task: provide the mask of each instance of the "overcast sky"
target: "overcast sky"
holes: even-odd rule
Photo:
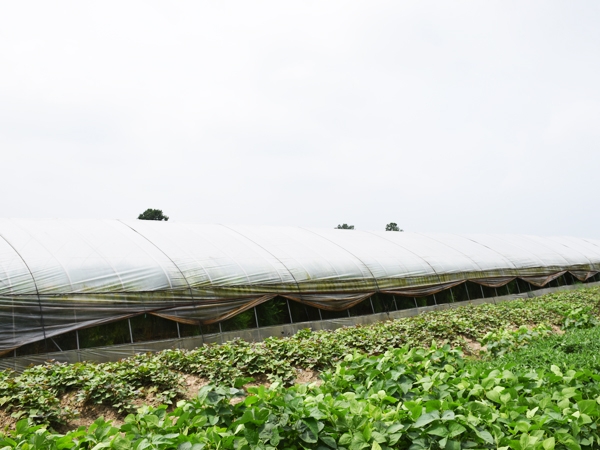
[[[600,2],[386,1],[217,1],[207,2],[128,1],[108,2],[2,2],[0,9],[0,95],[1,217],[134,218],[147,208],[160,208],[175,221],[332,227],[345,222],[359,229],[382,230],[391,220],[410,231],[522,233],[600,238],[600,208],[596,197],[600,184]]]

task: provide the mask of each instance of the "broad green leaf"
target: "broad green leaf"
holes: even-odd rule
[[[381,444],[382,443],[386,443],[388,439],[387,438],[385,435],[377,431],[373,431],[372,434],[372,439],[377,442]]]
[[[492,435],[486,430],[475,430],[477,436],[484,440],[486,442],[490,444],[494,444],[494,439]]]
[[[521,450],[531,450],[535,449],[535,445],[539,439],[538,437],[532,436],[526,433],[523,433],[520,438],[519,441],[521,445]]]
[[[509,442],[511,450],[523,450],[521,444],[519,440],[510,440]]]
[[[300,434],[300,438],[304,441],[310,443],[316,443],[318,440],[318,432],[319,434],[318,426],[318,422],[313,418],[305,418],[301,420],[303,424],[306,425],[306,429]]]
[[[437,411],[432,411],[434,412],[424,414],[420,416],[414,424],[413,427],[420,428],[421,428],[430,423],[440,418],[439,416],[439,412]]]
[[[367,424],[363,430],[363,432],[362,433],[365,441],[368,442],[371,440],[372,430],[370,424],[367,423]]]
[[[408,410],[410,414],[412,419],[416,421],[421,416],[423,409],[422,403],[418,403],[410,401],[409,402],[405,402],[404,405]]]
[[[362,450],[362,449],[370,447],[370,445],[366,442],[365,441],[361,433],[356,433],[353,437],[349,447],[350,450]]]
[[[517,421],[515,425],[515,429],[521,432],[526,433],[530,430],[531,426],[531,423],[523,420],[519,421]]]
[[[319,436],[319,440],[321,441],[329,447],[333,449],[337,449],[337,444],[335,440],[331,436],[321,435],[323,436]]]
[[[263,440],[270,440],[277,431],[276,425],[272,423],[265,423],[260,429],[259,434],[259,438]]]
[[[579,444],[575,438],[569,434],[567,433],[557,433],[554,437],[558,439],[558,441],[570,450],[580,450],[581,448]]]
[[[452,365],[448,364],[447,363],[444,367],[444,370],[449,373],[454,373],[456,370]]]
[[[99,450],[105,448],[109,448],[110,446],[110,442],[102,442],[100,443],[99,443],[92,448],[92,450]],[[138,447],[139,449],[139,446]]]
[[[570,398],[575,396],[577,392],[577,388],[573,387],[569,387],[562,389],[562,391],[561,392],[564,398]]]
[[[539,410],[539,407],[536,407],[532,409],[527,411],[526,416],[529,419],[533,418],[538,410]]]
[[[501,394],[498,392],[494,390],[491,390],[486,392],[486,397],[492,401],[498,403],[502,403],[500,399]]]
[[[185,442],[178,445],[177,450],[191,450],[192,448],[192,443],[190,442]]]
[[[466,428],[462,425],[456,422],[452,422],[449,426],[449,437],[453,438],[465,432]]]
[[[598,408],[595,400],[582,400],[578,402],[577,403],[580,412],[591,416],[597,415],[597,412]]]
[[[447,411],[444,411],[441,417],[442,422],[443,421],[454,420],[455,418],[455,414],[454,412],[450,410],[445,410]]]
[[[338,441],[339,445],[346,446],[348,446],[352,441],[352,435],[349,433],[345,433],[341,435]]]
[[[385,431],[389,434],[392,434],[404,429],[405,428],[404,424],[400,423],[396,423],[392,425]]]
[[[112,441],[110,447],[116,450],[126,450],[131,448],[132,444],[132,442],[124,437],[120,435],[117,435]],[[191,449],[191,444],[190,447]]]
[[[442,437],[446,437],[450,434],[449,433],[448,429],[442,424],[438,424],[440,425],[434,425],[433,427],[426,429],[426,433],[428,434],[437,436]]]
[[[461,450],[461,443],[458,441],[448,440],[445,446],[445,450]]]

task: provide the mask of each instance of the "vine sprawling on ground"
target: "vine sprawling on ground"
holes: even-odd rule
[[[0,402],[6,412],[29,419],[20,423],[11,439],[15,442],[43,437],[46,443],[53,442],[51,433],[29,427],[34,423],[61,423],[77,413],[61,405],[61,396],[74,392],[82,405],[88,402],[108,404],[121,411],[133,411],[133,401],[143,389],[152,388],[166,404],[180,396],[182,372],[205,377],[222,386],[205,388],[197,401],[183,404],[174,411],[144,409],[136,416],[130,416],[120,433],[113,427],[100,421],[92,426],[92,431],[81,430],[63,437],[66,449],[79,444],[88,449],[92,439],[109,440],[114,447],[125,437],[128,442],[139,442],[148,432],[158,439],[152,446],[171,448],[176,442],[204,443],[210,449],[217,440],[221,446],[253,444],[254,440],[270,447],[311,448],[320,445],[357,449],[367,442],[371,448],[390,446],[403,448],[406,439],[429,446],[439,437],[438,445],[452,446],[456,436],[468,437],[474,446],[490,446],[489,433],[496,444],[509,442],[519,429],[522,436],[526,425],[508,425],[498,407],[513,408],[528,416],[551,407],[544,403],[533,413],[524,410],[526,397],[550,395],[551,402],[568,400],[574,414],[584,414],[594,421],[579,424],[580,428],[596,421],[591,403],[576,403],[597,398],[593,386],[599,381],[593,371],[572,373],[559,368],[540,373],[524,368],[510,376],[489,367],[472,368],[468,371],[460,354],[450,348],[465,345],[467,340],[485,343],[494,355],[500,356],[510,350],[544,338],[553,326],[578,329],[597,325],[598,289],[584,289],[548,295],[544,297],[477,306],[466,306],[373,325],[318,332],[302,331],[290,338],[271,338],[259,343],[238,341],[202,347],[192,351],[170,350],[155,354],[141,355],[113,363],[48,364],[31,368],[22,373],[0,372]],[[246,394],[239,388],[245,377],[263,375],[282,382],[271,389],[257,388],[240,405],[229,405],[230,396]],[[294,378],[296,368],[324,370],[336,366],[334,373],[325,374],[323,386],[284,388]],[[522,448],[549,448],[550,438],[530,426],[526,432],[532,441],[522,441]],[[180,437],[165,438],[191,421],[196,442]],[[477,420],[466,414],[465,402],[481,402],[487,405]],[[385,416],[405,425],[392,432],[380,424]],[[412,384],[402,383],[404,372],[389,378],[403,364]],[[444,411],[452,411],[459,425],[444,422]],[[356,416],[345,431],[340,421],[342,417]],[[426,351],[416,349],[430,346],[432,342],[450,346]],[[347,392],[358,393],[365,390],[364,397],[345,398]],[[500,402],[488,397],[496,385]],[[444,426],[446,431],[433,432],[429,424]],[[400,433],[399,439],[376,437],[375,432],[388,436]],[[438,385],[448,396],[440,391],[432,397],[431,390]],[[531,392],[514,387],[526,382]],[[470,378],[475,380],[467,386],[457,380]],[[362,442],[353,429],[362,429]],[[562,431],[575,439],[575,430]],[[443,402],[465,397],[456,404]],[[353,364],[365,365],[358,369],[349,369]],[[553,385],[545,382],[561,376]],[[574,419],[568,415],[565,424]]]

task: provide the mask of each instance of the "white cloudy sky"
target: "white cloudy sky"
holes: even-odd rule
[[[595,1],[411,1],[218,1],[207,2],[125,1],[106,2],[3,2],[0,7],[0,184],[2,217],[134,218],[146,208],[160,208],[174,220],[208,222],[332,227],[345,221],[361,229],[381,229],[391,220],[412,231],[509,232],[600,237],[600,209],[596,198],[600,157],[600,5]]]

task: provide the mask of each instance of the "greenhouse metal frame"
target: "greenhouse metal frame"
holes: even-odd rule
[[[600,277],[600,241],[579,238],[513,235],[382,232],[294,227],[246,226],[149,221],[0,219],[0,354],[12,356],[148,340],[167,339],[244,328],[366,314],[490,296],[513,293],[546,286],[592,281]]]

